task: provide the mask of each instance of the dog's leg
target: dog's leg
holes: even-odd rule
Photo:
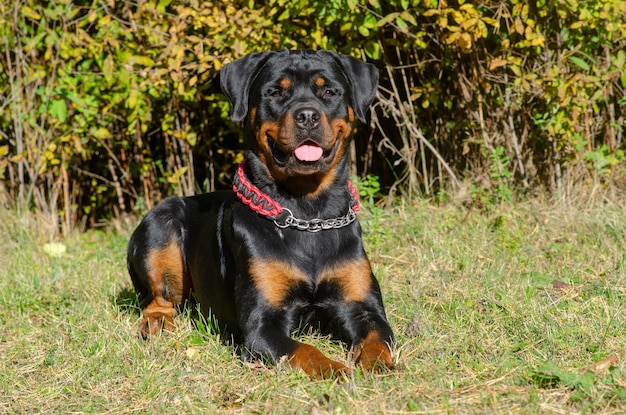
[[[319,379],[327,379],[334,376],[347,374],[350,370],[346,365],[332,360],[323,355],[319,350],[312,346],[300,342],[296,342],[297,344],[295,348],[287,357],[291,367],[302,370],[312,378]]]
[[[133,279],[142,297],[143,318],[139,326],[139,335],[145,339],[158,334],[163,330],[170,331],[174,329],[174,318],[176,314],[176,307],[183,302],[184,276],[184,262],[180,247],[173,241],[164,247],[150,249],[141,263],[140,269],[130,273],[136,275]]]
[[[159,296],[154,298],[154,299],[143,311],[143,317],[138,330],[138,335],[145,339],[148,339],[158,334],[162,331],[173,331],[175,327],[174,320],[176,313],[173,303]]]
[[[351,351],[352,358],[356,363],[361,365],[366,371],[380,371],[386,369],[393,369],[394,366],[391,354],[391,344],[387,341],[383,341],[383,339],[377,330],[372,330],[366,335],[364,339],[357,344],[352,346]]]
[[[310,345],[294,340],[284,333],[289,331],[279,327],[267,327],[259,326],[258,329],[248,333],[246,340],[246,348],[248,353],[254,356],[264,356],[276,363],[286,361],[292,368],[301,370],[314,379],[326,379],[335,376],[343,375],[349,372],[349,368],[345,365],[329,358],[316,348]]]
[[[250,277],[250,285],[241,284],[237,297],[239,301],[240,315],[246,318],[242,322],[246,349],[253,355],[266,356],[276,363],[286,359],[291,367],[301,369],[312,378],[327,378],[336,374],[348,372],[348,368],[341,363],[332,360],[323,355],[318,349],[290,338],[290,332],[298,322],[298,307],[290,301],[290,294],[300,286],[306,287],[310,284],[308,276],[300,269],[285,262],[275,260],[258,259],[249,261],[248,273]]]
[[[384,368],[393,368],[393,362],[391,352],[394,342],[393,332],[386,318],[379,286],[373,274],[368,260],[364,257],[359,259],[349,261],[326,269],[321,277],[321,282],[331,284],[330,287],[337,287],[341,295],[334,305],[334,314],[342,333],[335,333],[340,337],[346,339],[351,345],[351,355],[354,361],[366,370],[380,370]]]

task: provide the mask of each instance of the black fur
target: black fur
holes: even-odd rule
[[[276,362],[285,356],[312,376],[327,376],[327,369],[343,371],[342,364],[322,358],[289,336],[297,328],[306,325],[330,334],[350,345],[357,361],[370,369],[377,360],[391,368],[390,359],[378,345],[383,344],[390,350],[394,342],[393,333],[386,319],[378,283],[372,274],[362,275],[369,265],[361,240],[361,229],[357,220],[345,227],[312,233],[290,228],[280,229],[273,221],[259,215],[239,200],[234,192],[227,191],[188,197],[171,197],[149,212],[132,236],[128,246],[128,269],[146,312],[157,310],[156,304],[170,303],[174,306],[191,297],[200,304],[202,313],[217,320],[221,329],[243,346],[244,356],[264,356]],[[350,209],[351,195],[347,186],[349,171],[348,146],[355,116],[362,122],[375,93],[379,76],[375,68],[354,58],[330,52],[283,51],[254,53],[225,66],[221,73],[221,86],[233,105],[232,119],[243,123],[248,150],[245,174],[253,184],[302,220],[340,218]],[[324,147],[324,158],[315,162],[302,162],[292,153],[304,140]],[[304,108],[325,119],[318,128],[301,127],[297,111]],[[140,330],[145,338],[159,331],[146,316]],[[180,250],[183,274],[177,274],[175,250],[165,251],[172,244]],[[173,298],[171,280],[183,286],[182,299]],[[267,274],[252,276],[252,264],[262,265]],[[372,338],[376,356],[363,357]],[[268,126],[278,125],[277,133],[260,134]],[[291,269],[296,269],[296,278],[289,277]]]

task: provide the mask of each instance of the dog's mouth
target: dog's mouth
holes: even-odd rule
[[[294,154],[297,159],[302,162],[315,162],[321,159],[324,151],[322,147],[312,142],[308,141],[298,146],[294,151]]]
[[[279,148],[275,141],[268,135],[267,139],[272,156],[277,164],[281,166],[285,166],[289,163],[295,163],[306,166],[311,166],[331,160],[335,154],[341,138],[338,136],[333,147],[329,149],[325,149],[317,143],[311,140],[306,140],[301,143],[292,151],[285,151]]]

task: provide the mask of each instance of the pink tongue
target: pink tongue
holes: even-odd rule
[[[301,161],[306,161],[310,162],[319,160],[322,156],[323,150],[320,146],[307,144],[303,144],[295,149],[295,156]]]

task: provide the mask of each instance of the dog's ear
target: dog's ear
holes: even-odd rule
[[[349,82],[352,93],[352,104],[356,115],[361,122],[366,122],[365,114],[375,95],[378,85],[379,74],[377,68],[373,64],[366,63],[351,56],[338,54],[331,52],[325,52],[330,54],[341,66]]]
[[[248,111],[248,102],[250,86],[260,69],[274,52],[259,52],[255,53],[251,53],[235,61],[225,65],[221,70],[220,75],[220,81],[221,87],[226,96],[230,99],[233,107],[231,117],[233,121],[238,122],[244,120]]]

